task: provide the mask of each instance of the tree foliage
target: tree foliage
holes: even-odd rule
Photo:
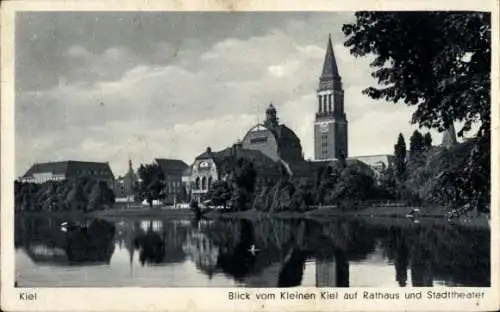
[[[140,198],[145,199],[151,202],[158,199],[164,199],[165,195],[164,191],[165,187],[165,179],[164,174],[159,165],[155,163],[151,164],[141,165],[138,169],[138,173],[140,181],[138,188],[138,194]]]
[[[441,132],[448,128],[454,121],[463,121],[463,126],[457,133],[460,138],[473,127],[476,122],[479,126],[474,147],[470,151],[466,165],[462,170],[462,179],[457,186],[465,200],[475,201],[489,191],[490,117],[491,13],[478,12],[357,12],[355,23],[343,25],[343,31],[347,37],[345,43],[353,55],[360,56],[374,55],[372,76],[377,80],[379,86],[366,88],[363,92],[374,99],[383,99],[396,103],[401,102],[417,107],[412,117],[412,123],[417,123],[421,127],[434,128]]]
[[[432,147],[432,137],[430,133],[431,132],[426,132],[426,134],[424,136],[423,141],[424,149],[427,151],[431,149]]]
[[[26,183],[16,181],[14,189],[15,193],[15,204],[16,210],[31,211],[64,211],[68,210],[81,211],[87,211],[96,209],[100,209],[106,206],[111,206],[115,200],[113,192],[103,180],[99,182],[82,178],[76,180],[54,181],[48,181],[42,184]]]
[[[424,144],[424,138],[422,134],[417,130],[415,130],[410,138],[410,158],[413,159],[420,159],[423,155],[425,149]]]
[[[406,156],[407,150],[405,140],[402,134],[400,133],[396,144],[394,147],[394,152],[395,160],[396,178],[400,180],[402,180],[405,172],[406,166]]]
[[[229,179],[232,189],[231,201],[233,204],[233,208],[237,210],[246,210],[249,206],[253,199],[257,174],[255,170],[254,166],[252,162],[244,158],[239,158],[236,162],[236,166],[232,169],[230,174]]]
[[[207,194],[207,198],[211,199],[213,204],[216,205],[222,205],[225,209],[227,204],[227,203],[231,198],[232,192],[231,194],[231,189],[229,185],[226,181],[221,180],[219,181],[215,181],[212,185]]]

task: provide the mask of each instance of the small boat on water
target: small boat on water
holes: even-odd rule
[[[405,215],[406,218],[411,219],[415,218],[417,214],[421,213],[419,208],[413,208],[410,212]]]
[[[81,229],[81,226],[75,223],[70,221],[71,222],[65,222],[61,223],[60,227],[62,232],[68,232],[74,230]]]

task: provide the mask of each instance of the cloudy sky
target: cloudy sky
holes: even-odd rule
[[[317,102],[315,92],[322,66],[328,36],[331,32],[339,69],[345,88],[345,108],[349,124],[349,156],[391,153],[398,133],[402,132],[407,138],[416,127],[409,124],[411,110],[404,105],[372,100],[361,94],[361,90],[375,83],[370,74],[370,58],[354,58],[343,45],[342,25],[353,20],[353,14],[347,13],[105,13],[61,13],[21,13],[16,20],[16,175],[22,175],[33,162],[69,160],[109,161],[116,176],[124,174],[129,156],[136,165],[158,158],[177,158],[189,163],[208,146],[217,149],[227,147],[243,136],[248,128],[263,118],[264,111],[271,100],[277,108],[280,120],[294,130],[301,140],[306,158],[313,158],[313,120]],[[434,142],[441,141],[441,135],[433,133]]]

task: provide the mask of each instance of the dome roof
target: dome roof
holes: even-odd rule
[[[278,129],[279,133],[278,132],[279,141],[286,141],[290,142],[291,141],[295,141],[299,143],[300,145],[300,140],[295,133],[291,129],[286,126],[282,124],[283,125],[280,125]]]

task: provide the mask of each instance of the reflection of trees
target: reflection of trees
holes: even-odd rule
[[[388,258],[394,262],[396,273],[396,279],[400,286],[405,286],[407,278],[407,269],[410,265],[411,272],[412,286],[416,287],[423,286],[432,286],[434,280],[444,280],[451,286],[455,285],[476,286],[489,286],[490,280],[490,258],[489,241],[490,233],[486,230],[466,228],[461,226],[441,225],[425,225],[401,227],[390,227],[382,229],[383,247]]]
[[[299,286],[302,281],[305,262],[308,254],[304,251],[298,250],[293,250],[289,258],[285,261],[279,274],[278,283],[277,287],[286,287]]]
[[[114,241],[115,229],[114,225],[106,221],[98,219],[94,219],[89,221],[81,220],[68,222],[74,225],[65,232],[61,230],[60,224],[68,220],[57,218],[34,217],[26,217],[16,220],[16,238],[19,247],[22,246],[28,256],[36,263],[46,263],[67,265],[72,264],[97,263],[109,263],[114,250]]]
[[[222,271],[232,276],[237,280],[241,279],[251,271],[255,263],[256,255],[250,252],[251,247],[255,244],[254,229],[250,221],[246,220],[240,220],[239,237],[235,246],[225,252],[219,253],[218,264]]]
[[[135,249],[139,249],[139,260],[142,265],[146,263],[150,263],[157,264],[163,262],[165,255],[165,245],[161,237],[158,233],[152,231],[148,231],[148,232],[138,237],[134,241]]]
[[[115,228],[114,225],[106,221],[98,219],[95,219],[90,222],[89,226],[71,231],[68,232],[67,239],[66,253],[70,262],[105,262],[108,264],[114,251],[114,245],[113,240],[115,232]]]
[[[184,261],[186,255],[183,249],[183,245],[185,241],[188,229],[188,226],[184,225],[179,222],[162,220],[150,220],[146,222],[145,230],[139,223],[134,226],[134,248],[139,251],[139,260],[142,265],[149,264],[162,264],[175,262],[175,263]]]

